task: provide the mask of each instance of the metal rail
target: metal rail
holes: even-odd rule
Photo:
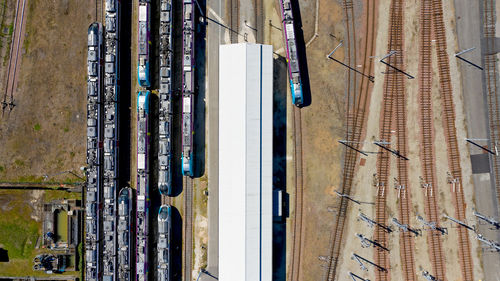
[[[2,103],[2,117],[6,107],[9,106],[9,114],[15,105],[14,100],[14,93],[16,89],[17,75],[17,71],[18,63],[20,55],[20,51],[23,42],[20,37],[23,37],[23,28],[24,24],[26,0],[22,0],[22,5],[21,0],[17,0],[16,11],[14,22],[14,30],[12,35],[10,52],[9,59],[9,64],[7,72],[7,77],[6,86]],[[9,102],[7,102],[7,96],[9,96]]]
[[[351,142],[356,149],[360,149],[360,141],[363,130],[365,124],[366,114],[365,108],[367,108],[369,100],[369,91],[372,85],[370,81],[365,77],[361,77],[359,92],[351,85],[356,85],[356,76],[349,71],[347,73],[346,121],[346,135],[345,140]],[[346,197],[342,196],[338,205],[338,211],[330,237],[329,254],[324,280],[333,281],[338,273],[337,267],[341,250],[347,211],[348,202],[351,201]],[[364,53],[362,73],[371,73],[373,68],[373,61],[369,57],[374,55],[374,47],[375,9],[375,1],[371,1],[366,5],[367,13],[365,20],[366,39],[364,42]],[[354,28],[354,16],[352,0],[344,0],[343,5],[346,27],[346,36],[345,45],[347,49],[346,54],[346,61],[353,66],[356,61],[354,54],[356,50]],[[342,176],[342,185],[339,191],[343,194],[350,195],[358,156],[358,154],[355,150],[347,149],[344,153]]]
[[[448,150],[448,162],[451,175],[462,187],[462,175],[460,159],[460,154],[455,126],[455,115],[451,82],[449,62],[447,51],[447,46],[445,28],[443,17],[442,0],[433,0],[432,5],[432,21],[433,29],[436,39],[436,49],[438,61],[439,75],[439,79],[441,91],[442,107],[443,111],[442,115],[445,119],[444,125],[445,137]],[[463,280],[474,280],[473,275],[473,265],[470,250],[470,244],[467,230],[463,228],[457,228],[459,239],[459,257]],[[463,192],[459,190],[453,193],[453,202],[455,206],[455,215],[458,220],[465,221],[466,217],[465,213],[466,205]]]
[[[495,5],[496,1],[492,0],[483,0],[483,8],[484,12],[483,17],[483,30],[485,41],[484,39],[486,53],[483,57],[484,72],[486,85],[490,134],[490,141],[491,146],[496,145],[500,139],[500,100],[497,91],[498,84],[497,83],[497,67],[496,54],[492,53],[495,48],[496,28],[496,14]],[[500,203],[500,157],[490,156],[490,161],[492,165],[495,182],[496,192],[498,202]]]
[[[432,20],[432,0],[421,0],[420,45],[419,78],[419,93],[421,137],[422,146],[421,153],[422,179],[422,186],[427,185],[437,189],[434,146],[433,142],[434,138],[432,105],[432,59],[431,48]],[[427,236],[427,241],[429,254],[432,266],[432,272],[441,280],[445,280],[445,262],[442,247],[442,242],[440,233],[435,230],[430,230]],[[436,223],[438,228],[440,221],[437,204],[437,197],[438,192],[434,192],[424,197],[424,206],[425,214],[428,220]],[[427,192],[424,187],[421,192]]]
[[[300,108],[295,107],[293,108],[294,114],[294,127],[295,159],[295,194],[294,207],[293,234],[292,251],[290,277],[292,281],[300,280],[300,266],[302,246],[302,223],[303,201],[303,160],[302,143],[301,120],[301,112]]]
[[[398,132],[398,148],[406,149],[406,144],[405,137],[406,131],[404,127],[405,120],[401,118],[405,113],[400,110],[405,110],[404,103],[398,105],[398,103],[405,98],[399,94],[404,91],[404,87],[401,75],[401,72],[393,72],[385,76],[380,128],[379,135],[379,139],[390,142],[391,138],[392,122],[395,117],[397,124],[402,132]],[[387,63],[400,69],[403,65],[403,0],[392,0],[390,9],[388,50],[395,51],[391,56],[387,57]],[[377,169],[378,187],[384,187],[377,190],[376,199],[376,213],[375,220],[381,224],[387,224],[386,199],[385,189],[389,186],[390,153],[381,149],[377,159]],[[405,280],[414,280],[415,275],[414,270],[413,255],[411,243],[412,240],[408,233],[401,233],[402,245],[401,251],[406,250],[402,255]],[[376,249],[374,253],[375,262],[384,268],[390,268],[389,252]],[[377,227],[374,233],[374,240],[387,248],[387,244],[388,236],[387,232]],[[407,169],[403,159],[398,158],[398,171],[404,183],[408,184],[407,177]],[[402,203],[399,207],[400,214],[405,220],[409,221],[408,211],[408,202]],[[376,280],[389,280],[389,272],[379,271],[375,273]],[[403,243],[406,240],[410,241],[408,250]],[[391,144],[388,143],[385,150],[390,149]],[[389,72],[389,66],[386,66],[386,72]],[[397,116],[393,116],[394,112]]]
[[[230,0],[230,5],[229,7],[231,11],[230,16],[230,29],[236,32],[230,32],[230,40],[231,44],[238,43],[239,27],[239,0]]]
[[[184,277],[184,281],[192,281],[192,263],[193,241],[193,222],[192,224],[193,216],[192,204],[193,202],[193,179],[188,176],[183,177],[184,197],[184,229],[183,233],[184,239],[184,257],[183,261]]]
[[[395,115],[397,138],[397,150],[399,155],[405,155],[402,157],[397,157],[396,161],[398,172],[398,179],[397,186],[400,189],[409,190],[408,168],[409,164],[406,157],[408,153],[407,122],[407,111],[406,106],[407,98],[405,90],[405,80],[400,73],[395,73],[391,75],[395,83],[394,93],[396,97],[395,104]],[[406,232],[400,232],[400,238],[399,242],[400,248],[400,255],[403,272],[403,276],[406,281],[416,280],[414,254],[415,242],[410,230]],[[395,3],[394,8],[400,14],[394,23],[398,20],[401,21],[396,23],[401,26],[397,29],[399,45],[393,45],[391,49],[398,51],[401,55],[401,61],[396,60],[396,67],[400,69],[404,69],[403,60],[404,51],[403,40],[403,2]],[[398,206],[399,212],[399,221],[405,225],[410,225],[411,199],[411,192],[405,192],[405,195],[399,197],[399,202]]]

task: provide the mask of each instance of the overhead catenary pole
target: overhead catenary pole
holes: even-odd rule
[[[383,60],[397,53],[397,51],[391,51],[390,53],[386,55],[381,59],[380,58],[380,62],[401,73],[408,77],[408,79],[414,79],[415,77],[392,65]]]
[[[480,140],[478,139],[474,139],[466,138],[465,140],[473,145],[478,147],[488,152],[493,155],[497,156],[497,153],[480,145],[473,141],[474,140]]]
[[[461,221],[447,215],[445,215],[443,216],[450,220],[470,230],[474,231],[476,230],[472,227],[471,227],[464,222]]]
[[[371,261],[356,254],[357,253],[352,253],[352,255],[351,259],[355,259],[360,265],[363,270],[363,267],[365,271],[369,270],[364,266],[363,261],[375,267],[380,271],[384,271],[387,272],[387,269],[383,267],[378,265]]]
[[[368,78],[370,82],[374,83],[374,77],[370,75],[368,75],[338,60],[332,57],[332,56],[339,47],[342,46],[343,42],[342,40],[334,49],[331,53],[326,56],[327,58],[332,60],[340,64],[357,73],[363,76]]]
[[[471,47],[473,48],[466,49],[459,52],[455,54],[455,58],[456,57],[461,60],[481,70],[483,70],[484,69],[480,66],[462,57],[461,56],[461,55],[471,51],[475,49],[475,47]]]
[[[390,152],[396,156],[401,158],[405,160],[409,160],[408,158],[403,155],[402,156],[398,150],[393,150],[383,145],[385,144],[389,144],[389,143],[381,141],[377,141],[372,143],[380,147],[385,150],[389,151]]]

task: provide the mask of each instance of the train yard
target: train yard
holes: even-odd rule
[[[205,151],[206,117],[197,114],[210,114],[199,108],[211,103],[205,92],[211,76],[203,62],[203,45],[205,25],[219,23],[219,43],[253,42],[253,35],[274,46],[275,93],[286,91],[286,151],[283,157],[287,198],[284,223],[286,235],[283,252],[278,252],[273,262],[275,280],[489,280],[483,259],[496,259],[500,251],[498,210],[480,207],[474,192],[477,177],[491,177],[491,184],[499,201],[499,167],[497,154],[499,107],[496,91],[498,63],[494,45],[496,16],[495,0],[481,0],[481,41],[471,43],[481,54],[484,89],[484,107],[487,117],[487,137],[476,144],[468,129],[468,118],[461,67],[474,67],[454,56],[454,51],[472,47],[457,44],[453,1],[427,0],[356,1],[344,0],[329,6],[316,0],[315,20],[308,17],[315,1],[278,0],[272,3],[256,0],[249,4],[236,0],[226,1],[225,15],[216,15],[208,2],[161,0],[138,0],[125,8],[119,0],[96,1],[95,20],[87,29],[86,65],[86,184],[83,191],[84,225],[84,259],[83,276],[85,280],[191,280],[215,277],[219,273],[206,260],[206,241],[200,243],[199,210],[212,192],[207,186]],[[132,32],[132,69],[132,91],[120,91],[124,79],[122,33]],[[121,11],[134,10],[131,26],[124,26]],[[343,19],[334,25],[323,25],[327,12]],[[326,169],[315,164],[327,158],[333,166]],[[252,18],[254,10],[242,12],[249,5],[262,14]],[[479,165],[488,166],[489,172],[478,172]],[[323,98],[329,95],[336,101],[326,104]],[[319,66],[329,74],[318,75]],[[339,80],[319,84],[320,79]],[[315,60],[320,52],[324,61]],[[310,124],[323,119],[325,124]],[[130,144],[130,156],[124,153]],[[305,45],[303,37],[312,39]],[[130,98],[131,104],[121,104]],[[214,270],[213,276],[205,269]]]
[[[392,1],[382,4],[388,15],[378,16],[387,21],[388,25],[378,22],[379,33],[387,40],[388,46],[384,48],[377,46],[376,54],[372,52],[370,57],[375,61],[374,86],[370,103],[380,104],[380,109],[370,106],[369,115],[361,114],[362,118],[367,118],[368,122],[356,129],[360,135],[366,134],[365,139],[343,140],[345,150],[342,185],[353,181],[358,185],[372,185],[374,191],[342,190],[342,199],[337,205],[337,221],[333,230],[330,254],[324,259],[328,262],[325,280],[335,280],[349,277],[353,280],[417,280],[421,278],[428,280],[473,280],[484,278],[476,263],[481,263],[481,252],[496,251],[491,248],[474,226],[482,224],[471,216],[474,203],[472,198],[469,153],[461,139],[464,135],[464,128],[460,121],[464,106],[458,93],[461,89],[457,84],[456,65],[450,54],[450,33],[445,26],[454,24],[449,15],[450,3],[438,1]],[[353,221],[345,225],[343,216],[354,218],[358,208],[364,212],[368,208],[370,215],[360,214],[357,220],[367,222],[370,229]],[[343,245],[344,238],[334,234],[340,232],[360,238],[352,245]],[[348,110],[346,115],[347,133],[357,116]],[[350,155],[360,156],[362,164],[349,165]],[[419,34],[406,37],[415,23],[420,24]],[[365,256],[366,250],[359,249],[359,241],[362,248],[371,248],[374,257],[371,261]],[[357,72],[346,70],[355,74],[373,75],[371,71],[364,70]],[[344,0],[344,7],[347,11],[354,3]],[[490,114],[495,112],[491,104],[496,101],[489,97]],[[418,121],[419,127],[412,127],[407,120]],[[405,4],[415,8],[416,13],[404,9]],[[374,202],[373,207],[366,207],[361,202]],[[491,6],[486,3],[485,13],[491,13]],[[419,48],[411,50],[408,46],[419,44]],[[450,251],[450,245],[456,245],[456,251]],[[352,258],[348,259],[350,251],[355,251]],[[351,65],[358,65],[356,61],[352,62],[346,57]],[[409,166],[416,161],[421,161],[414,167]],[[419,53],[418,61],[411,57]],[[373,229],[373,234],[366,235],[367,231]],[[347,12],[346,25],[350,24]],[[375,270],[368,270],[369,263]],[[423,202],[424,206],[417,206],[418,202]],[[493,155],[493,168],[496,159]],[[364,259],[357,254],[362,252]]]

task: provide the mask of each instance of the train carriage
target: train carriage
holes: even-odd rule
[[[137,184],[136,193],[137,193],[136,204],[136,281],[144,281],[148,280],[149,261],[148,258],[148,230],[149,224],[148,220],[149,208],[149,136],[149,113],[150,91],[140,91],[137,97]]]
[[[139,0],[138,27],[138,82],[141,87],[150,87],[149,66],[150,46],[150,5],[149,0]]]
[[[183,97],[182,102],[182,155],[181,163],[182,167],[181,171],[184,176],[193,176],[193,150],[194,114],[193,110],[194,82],[194,6],[192,0],[184,0],[183,5],[183,45],[182,92]]]
[[[280,5],[282,14],[283,28],[285,40],[286,50],[286,56],[288,67],[288,71],[293,104],[297,106],[303,106],[303,90],[301,77],[299,60],[296,37],[295,24],[293,13],[293,8],[291,0],[280,0]]]
[[[85,270],[85,274],[86,280],[96,281],[100,276],[102,263],[100,258],[101,246],[101,212],[98,207],[101,203],[102,183],[102,150],[99,145],[102,141],[102,97],[101,93],[102,75],[102,67],[101,62],[103,46],[103,27],[101,23],[95,22],[88,27],[87,77],[87,170],[86,168],[87,182],[85,196],[85,227],[86,231],[85,240],[85,253],[86,257]]]
[[[172,0],[161,0],[160,5],[160,20],[159,35],[160,39],[159,50],[159,61],[160,69],[159,76],[160,88],[159,93],[160,95],[158,129],[159,134],[158,153],[158,189],[162,195],[171,195],[171,180],[172,176],[171,163],[171,135],[172,113],[171,101],[172,99],[172,42]]]

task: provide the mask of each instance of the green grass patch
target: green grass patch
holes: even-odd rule
[[[34,128],[35,131],[39,131],[41,129],[41,125],[37,123],[38,124],[35,124],[33,128]]]
[[[22,160],[18,159],[17,158],[14,162],[16,166],[20,167],[24,166],[24,162]]]
[[[69,192],[61,190],[46,190],[44,193],[44,200],[47,202],[58,199],[81,199],[81,193],[77,192]]]
[[[8,252],[9,258],[28,258],[31,254],[34,249],[38,235],[38,226],[35,221],[35,223],[30,223],[26,224],[18,220],[13,220],[9,222],[4,222],[0,224],[0,240]]]
[[[58,240],[60,241],[67,242],[68,240],[68,216],[66,211],[62,210],[62,211],[57,212],[56,223],[57,227],[56,232],[58,236]]]
[[[4,167],[0,165],[0,172],[2,172],[6,169]]]
[[[83,273],[83,244],[80,242],[77,247],[78,266],[78,270],[82,271]],[[82,279],[83,281],[83,277],[82,275]]]
[[[64,132],[69,132],[69,128],[66,127],[62,130],[64,130]]]

